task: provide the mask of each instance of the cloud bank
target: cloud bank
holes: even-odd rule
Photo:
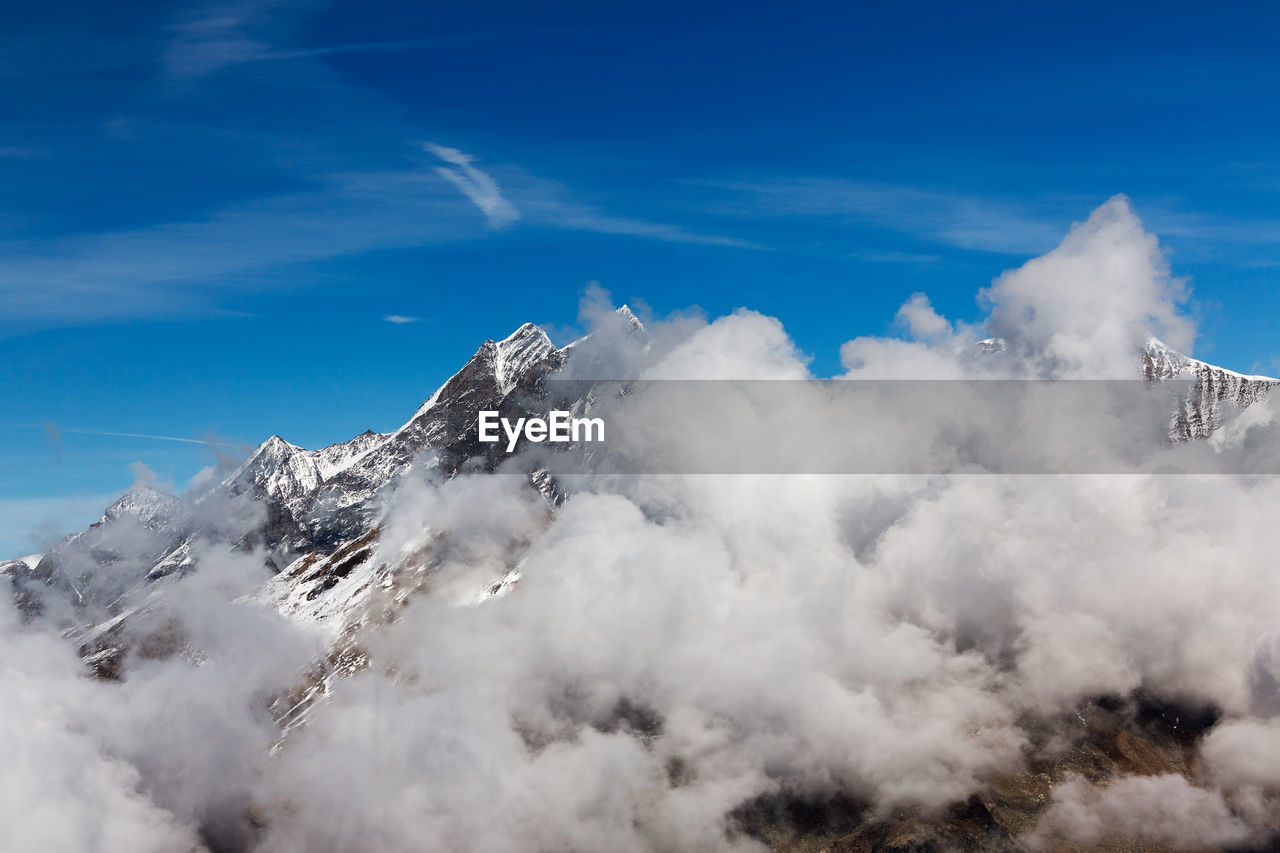
[[[1260,844],[1280,793],[1273,757],[1280,748],[1280,600],[1271,530],[1280,485],[1267,477],[1042,477],[954,476],[592,478],[571,484],[571,498],[555,511],[518,478],[464,474],[449,481],[408,478],[387,505],[377,549],[380,563],[428,566],[420,593],[359,615],[349,637],[370,664],[349,677],[328,679],[305,724],[281,740],[266,707],[298,684],[332,633],[276,613],[252,594],[267,575],[250,553],[210,552],[198,573],[152,585],[153,609],[128,630],[172,639],[173,655],[134,654],[118,683],[81,678],[73,654],[40,619],[23,626],[6,604],[0,619],[9,693],[0,729],[24,758],[1,769],[0,837],[8,848],[32,838],[47,850],[671,850],[765,850],[733,816],[744,804],[772,795],[851,798],[870,820],[908,810],[929,815],[1023,769],[1036,748],[1028,720],[1070,720],[1095,698],[1147,694],[1216,711],[1196,764],[1184,773],[1121,776],[1104,788],[1070,777],[1059,780],[1028,844],[1094,843],[1121,836],[1179,847]],[[1058,249],[1001,277],[983,293],[991,312],[978,329],[951,322],[917,296],[899,312],[902,337],[852,340],[843,350],[849,376],[1109,376],[1137,370],[1136,348],[1151,334],[1191,336],[1193,328],[1154,241],[1119,197],[1074,229]],[[623,326],[602,321],[581,348],[587,363],[634,365],[644,378],[807,378],[809,366],[777,320],[746,310],[710,321],[687,317],[652,325],[652,344],[641,354]],[[967,360],[974,341],[997,333],[1008,345],[999,369]],[[475,594],[516,571],[519,583],[480,604]]]

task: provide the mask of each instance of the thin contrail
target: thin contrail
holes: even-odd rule
[[[212,440],[204,440],[170,436],[89,429],[62,427],[58,425],[57,430],[61,433],[67,433],[113,437],[122,437],[169,441],[205,446],[238,447],[235,443]],[[2,423],[4,427],[46,429],[46,424],[16,423]]]

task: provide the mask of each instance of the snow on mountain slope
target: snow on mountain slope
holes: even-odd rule
[[[21,557],[16,560],[10,560],[0,561],[0,575],[13,576],[18,573],[26,573],[35,569],[43,555],[41,554],[36,554]]]
[[[1158,380],[1184,377],[1190,375],[1211,375],[1233,382],[1237,389],[1247,388],[1253,382],[1259,386],[1272,386],[1280,383],[1280,379],[1261,375],[1250,375],[1215,366],[1184,355],[1169,347],[1157,339],[1151,338],[1142,350],[1144,378],[1150,380]]]
[[[481,408],[499,408],[516,392],[531,390],[543,377],[563,365],[569,349],[557,349],[540,327],[526,323],[502,341],[485,341],[467,363],[419,408],[411,419],[394,432],[380,434],[369,431],[350,440],[315,451],[305,450],[274,436],[265,443],[205,501],[244,495],[268,505],[270,518],[262,540],[268,548],[278,550],[286,562],[311,549],[330,550],[366,531],[377,518],[380,494],[420,460],[424,467],[451,470],[481,450],[474,435],[474,412]]]
[[[153,529],[169,526],[182,522],[186,515],[186,508],[181,499],[171,494],[161,492],[148,486],[133,487],[105,510],[102,523],[115,521],[125,516],[131,516],[146,526]]]
[[[1221,426],[1228,412],[1226,406],[1242,409],[1267,397],[1273,387],[1280,385],[1280,379],[1256,375],[1247,375],[1205,363],[1181,354],[1152,337],[1141,351],[1143,378],[1149,381],[1192,380],[1191,389],[1184,397],[1178,411],[1174,413],[1171,435],[1175,441],[1206,438]]]
[[[306,553],[330,554],[370,530],[380,515],[383,493],[416,464],[450,475],[459,465],[489,448],[478,444],[474,431],[475,410],[517,405],[513,399],[565,364],[570,348],[558,349],[538,326],[526,323],[502,341],[485,341],[467,363],[425,402],[408,422],[391,433],[368,432],[318,450],[306,450],[273,435],[219,484],[190,501],[143,485],[130,490],[108,508],[99,522],[53,546],[33,567],[17,561],[3,566],[5,574],[67,587],[78,604],[114,602],[130,588],[195,567],[200,538],[228,541],[241,547],[264,546],[274,567],[284,567]],[[93,576],[110,564],[113,583],[103,586]]]

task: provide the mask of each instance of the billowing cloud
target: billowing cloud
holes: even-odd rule
[[[53,662],[20,667],[22,705],[43,723],[38,756],[0,769],[6,787],[46,792],[25,800],[0,797],[0,832],[53,849],[81,849],[82,836],[49,842],[50,820],[69,827],[109,824],[136,849],[179,849],[202,841],[217,849],[292,851],[765,849],[732,816],[744,804],[772,795],[851,798],[870,820],[911,810],[928,815],[1027,768],[1027,755],[1070,739],[1080,709],[1100,697],[1155,696],[1215,711],[1199,762],[1095,785],[1068,775],[1053,783],[1032,840],[1089,844],[1121,836],[1157,843],[1227,846],[1258,842],[1277,801],[1277,588],[1270,531],[1280,486],[1266,478],[1143,476],[604,477],[566,482],[572,496],[555,511],[518,476],[464,474],[447,481],[410,477],[387,500],[376,561],[422,567],[417,592],[353,614],[353,629],[274,613],[254,591],[269,577],[251,553],[210,551],[198,572],[149,587],[149,609],[129,630],[170,639],[177,654],[133,657],[121,683],[84,681],[50,624],[0,621],[5,650],[38,646]],[[1050,378],[1136,372],[1143,335],[1191,333],[1157,246],[1120,198],[1074,229],[1059,248],[997,280],[985,293],[991,310],[980,328],[942,318],[924,296],[913,297],[898,315],[903,338],[852,341],[845,354],[850,375],[973,375],[973,335],[997,333],[1008,342],[1001,375]],[[595,364],[633,366],[643,378],[808,378],[809,363],[777,320],[745,309],[710,321],[690,315],[655,324],[639,358],[625,318],[601,310],[597,290],[585,315],[602,319],[580,351]],[[353,676],[308,681],[308,665],[337,637],[370,664]],[[316,690],[306,724],[280,740],[269,702],[305,684]],[[75,800],[56,794],[87,765],[95,772]],[[761,428],[781,429],[790,413],[759,411]],[[868,440],[849,424],[832,426],[832,440]],[[1048,747],[1029,731],[1028,719],[1053,728]],[[481,602],[499,578],[519,581]]]
[[[1060,222],[1066,220],[1061,209],[915,187],[831,177],[790,177],[770,180],[698,182],[709,193],[704,205],[712,212],[738,218],[806,217],[815,222],[845,223],[855,221],[902,233],[931,243],[965,250],[1025,256],[1045,251],[1060,237]],[[863,252],[862,259],[892,262],[931,263],[937,259],[929,254],[886,252]]]
[[[979,326],[951,322],[936,313],[923,293],[913,296],[899,311],[898,318],[907,333],[906,339],[865,337],[855,339],[842,346],[841,357],[850,378],[950,378],[998,375],[1021,378],[1134,378],[1135,353],[1153,336],[1190,355],[1195,331],[1194,321],[1182,310],[1188,295],[1184,281],[1172,277],[1155,236],[1145,231],[1126,197],[1117,195],[1093,212],[1085,222],[1075,224],[1058,247],[1000,276],[978,295],[989,313]],[[972,351],[977,341],[996,337],[1008,351],[1007,357],[965,362],[956,355]]]

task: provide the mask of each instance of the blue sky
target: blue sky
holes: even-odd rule
[[[484,341],[531,320],[570,333],[588,281],[660,314],[697,305],[713,315],[744,305],[779,317],[822,375],[836,371],[841,341],[888,330],[898,305],[919,290],[953,318],[979,317],[973,294],[998,273],[1044,251],[1111,194],[1125,192],[1192,287],[1200,356],[1243,371],[1280,372],[1276,319],[1280,314],[1280,69],[1273,42],[1280,14],[1272,4],[726,4],[324,3],[300,1],[208,4],[6,4],[0,20],[0,460],[0,558],[38,549],[41,539],[80,526],[133,481],[130,463],[142,461],[177,488],[220,453],[278,434],[307,447],[397,426]]]

